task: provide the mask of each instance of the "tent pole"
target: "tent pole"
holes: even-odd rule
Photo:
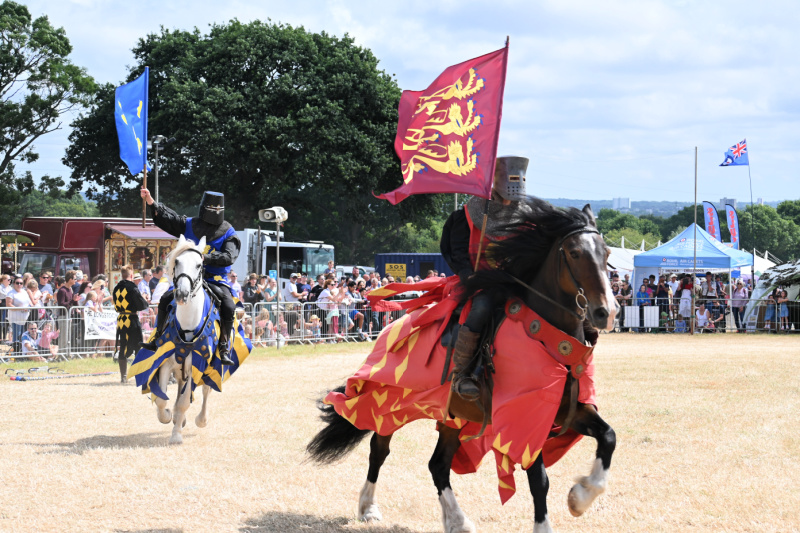
[[[697,166],[698,160],[697,147],[695,147],[695,163],[694,186],[694,254],[693,267],[692,280],[691,311],[692,314],[691,319],[691,331],[693,335],[695,332],[695,322],[696,318],[695,305],[695,293],[696,289],[694,285],[697,279],[696,275],[697,251],[696,241],[697,231]]]

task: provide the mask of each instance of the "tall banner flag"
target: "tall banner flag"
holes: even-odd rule
[[[127,166],[132,175],[136,175],[144,170],[147,160],[147,128],[149,67],[145,67],[144,73],[134,80],[117,88],[115,92],[115,118],[120,148],[120,157]]]
[[[705,201],[703,202],[705,222],[705,228],[708,233],[722,243],[721,232],[717,210],[712,203]]]
[[[740,238],[739,233],[739,228],[738,215],[734,207],[729,204],[725,204],[727,223],[731,237],[731,243],[733,248],[738,250]]]
[[[424,91],[404,91],[400,101],[395,150],[401,161],[403,184],[393,191],[376,196],[395,205],[412,194],[437,193],[461,193],[490,198],[496,157],[507,65],[508,42],[504,48],[448,68]]]
[[[746,144],[746,139],[741,142],[731,147],[725,154],[725,159],[720,166],[749,166],[749,159]]]

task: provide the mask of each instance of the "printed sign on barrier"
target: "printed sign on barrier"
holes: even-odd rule
[[[112,310],[97,312],[87,311],[84,312],[84,338],[87,340],[98,340],[102,339],[115,340],[116,336],[117,312]]]

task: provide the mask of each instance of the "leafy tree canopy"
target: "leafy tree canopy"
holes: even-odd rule
[[[284,229],[288,239],[318,239],[335,244],[339,261],[370,264],[376,251],[395,251],[411,244],[407,223],[424,232],[445,210],[445,195],[422,195],[408,198],[396,207],[374,198],[371,193],[392,190],[402,183],[398,160],[392,151],[400,92],[394,79],[378,69],[378,61],[369,50],[356,46],[350,37],[339,38],[281,24],[254,22],[246,24],[236,21],[212,26],[208,35],[194,31],[164,30],[141,39],[133,51],[136,61],[127,79],[140,75],[146,65],[150,67],[149,133],[175,137],[177,141],[162,152],[159,175],[161,201],[171,206],[197,204],[204,189],[225,193],[226,216],[238,229],[254,226],[258,209],[281,204],[290,214]],[[113,115],[114,87],[109,84],[98,89],[94,106],[76,121],[64,162],[73,169],[74,188],[89,184],[88,197],[96,199],[103,214],[134,216],[142,209],[138,195],[139,179],[131,177],[120,160]]]
[[[48,176],[43,176],[38,187],[34,187],[34,182],[30,172],[26,172],[24,176],[15,179],[15,189],[8,188],[0,192],[0,228],[19,228],[23,218],[37,216],[74,217],[88,217],[99,216],[99,212],[94,202],[88,202],[79,194],[68,191],[64,189],[65,182],[59,177],[52,178]]]
[[[72,64],[67,58],[72,49],[63,28],[54,28],[45,15],[33,20],[26,6],[5,0],[0,6],[0,184],[7,187],[13,182],[12,162],[19,161],[29,163],[39,159],[33,144],[40,136],[61,128],[60,116],[67,111],[89,103],[96,88],[94,81],[83,69]]]
[[[739,211],[739,227],[741,238],[740,249],[752,251],[753,247],[761,251],[767,250],[782,260],[786,261],[800,258],[800,227],[791,220],[783,218],[776,209],[766,205],[748,205],[744,212]]]
[[[788,200],[780,203],[777,207],[777,212],[782,218],[791,220],[800,227],[800,200]]]

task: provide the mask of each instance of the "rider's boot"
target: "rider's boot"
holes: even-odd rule
[[[159,308],[157,316],[157,327],[155,335],[152,338],[153,340],[149,342],[141,342],[140,347],[148,350],[155,351],[157,350],[157,340],[160,338],[164,331],[166,323],[166,312],[164,312]]]
[[[479,343],[480,333],[473,332],[466,327],[462,327],[459,332],[452,356],[454,368],[452,382],[452,387],[453,391],[466,401],[474,401],[478,399],[480,394],[480,389],[476,380],[471,373],[469,367],[475,355]]]
[[[218,354],[222,364],[226,366],[235,365],[234,361],[230,357],[229,341],[233,327],[233,321],[225,321],[221,323],[218,347]]]

